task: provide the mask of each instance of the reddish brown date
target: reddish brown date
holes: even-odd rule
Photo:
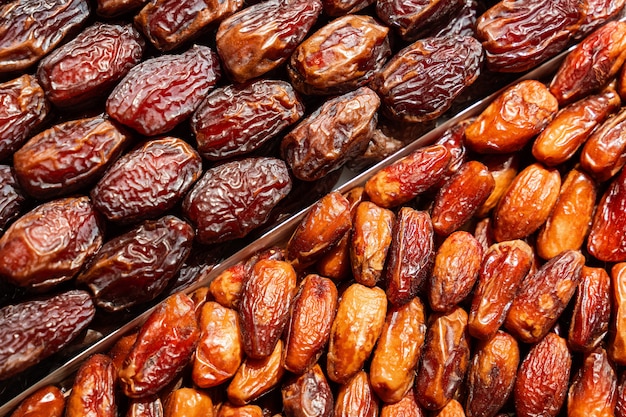
[[[477,35],[486,50],[486,59],[488,68],[497,72],[522,72],[532,68],[561,51],[572,38],[581,18],[581,13],[577,3],[566,0],[558,0],[551,2],[539,0],[528,1],[522,0],[501,0],[494,5],[480,16],[477,21]]]
[[[37,76],[46,93],[48,99],[58,107],[67,107],[88,104],[101,98],[111,90],[118,81],[126,75],[131,68],[140,62],[144,52],[145,42],[137,30],[131,25],[120,25],[100,23],[95,23],[87,28],[69,42],[58,48],[41,60],[37,72]]]
[[[134,18],[135,23],[158,50],[163,51],[170,51],[198,37],[207,31],[209,27],[238,11],[243,5],[243,0],[212,1],[202,0],[193,0],[182,3],[175,0],[157,0],[148,2]]]
[[[151,58],[132,68],[113,90],[106,101],[106,112],[112,118],[146,136],[163,134],[169,131],[192,114],[221,76],[218,57],[209,47],[196,45],[182,53],[163,55]]]
[[[296,376],[285,382],[281,388],[282,401],[285,414],[289,417],[307,417],[311,416],[328,417],[333,416],[334,404],[334,398],[330,387],[320,365],[316,365],[300,376]]]
[[[163,292],[175,274],[179,271],[190,252],[194,236],[193,228],[187,223],[173,216],[169,215],[159,219],[147,221],[127,232],[107,241],[77,277],[76,282],[89,288],[93,295],[97,306],[109,311],[118,311],[152,300]]]
[[[621,262],[614,265],[611,269],[611,290],[612,313],[608,343],[608,352],[611,359],[616,365],[626,365],[626,271],[626,263]]]
[[[62,349],[78,336],[91,322],[95,314],[95,308],[87,291],[73,290],[40,300],[28,301],[0,308],[0,380],[4,380],[21,372]]]
[[[272,210],[291,190],[292,182],[286,165],[282,160],[268,157],[254,157],[224,163],[208,169],[185,197],[183,203],[183,211],[188,219],[195,225],[197,238],[200,242],[206,244],[241,238],[267,221]]]
[[[411,388],[407,393],[400,401],[393,403],[383,403],[380,412],[380,417],[397,417],[401,416],[406,417],[425,417],[427,414],[418,403],[415,397],[415,392]]]
[[[281,154],[293,171],[294,176],[305,181],[313,181],[321,178],[333,171],[340,169],[345,163],[363,153],[366,149],[377,123],[377,111],[380,105],[380,99],[372,90],[366,87],[362,87],[356,90],[328,100],[314,112],[296,125],[283,139],[281,143]]]
[[[0,35],[0,73],[26,70],[58,45],[69,35],[83,24],[89,16],[90,10],[89,2],[85,0],[57,0],[53,1],[39,0],[18,0],[10,2],[5,2],[0,8],[0,25],[3,29]]]
[[[358,12],[363,9],[374,3],[374,0],[322,0],[324,12],[330,16],[339,16]]]
[[[176,293],[159,304],[152,312],[140,329],[135,342],[119,371],[119,378],[124,394],[131,398],[140,398],[149,396],[157,393],[175,378],[183,368],[187,366],[199,340],[200,332],[195,313],[195,306],[192,300],[186,295],[182,293]]]
[[[619,172],[626,163],[626,109],[622,109],[617,114],[603,122],[587,139],[582,148],[580,156],[580,163],[581,167],[598,181],[603,182],[608,180]]]
[[[202,174],[202,161],[195,149],[181,139],[169,137],[159,139],[149,140],[124,155],[112,164],[92,190],[90,194],[95,206],[108,220],[123,223],[129,223],[160,216],[181,200],[187,191]]]
[[[393,119],[405,122],[422,122],[435,119],[450,108],[457,97],[476,80],[480,72],[483,54],[482,46],[474,37],[451,36],[440,38],[427,38],[419,40],[401,50],[389,60],[382,69],[372,79],[371,86],[381,97],[383,111]]]
[[[20,215],[26,199],[25,194],[23,193],[11,166],[7,165],[0,165],[0,236],[7,226]]]
[[[65,417],[80,417],[90,415],[95,415],[103,417],[113,417],[117,416],[116,382],[117,376],[117,370],[112,361],[108,356],[101,354],[96,354],[89,357],[80,367],[74,379],[71,392],[68,398],[65,413]]]
[[[159,397],[153,396],[155,397],[148,397],[145,399],[130,399],[125,416],[126,417],[164,417],[163,403]]]
[[[96,13],[99,16],[105,18],[111,18],[130,13],[135,12],[143,6],[149,0],[97,0]]]
[[[386,288],[386,293],[390,303],[397,306],[404,304],[416,296],[421,289],[430,271],[434,258],[434,233],[431,218],[427,212],[415,210],[409,207],[402,207],[398,213],[392,231],[392,239],[384,275],[384,280]]]
[[[225,69],[232,80],[241,83],[263,75],[276,68],[288,59],[307,34],[318,18],[322,10],[322,4],[320,0],[269,0],[249,6],[222,21],[216,35],[217,51],[221,58]]]
[[[0,100],[3,104],[0,108],[0,161],[10,158],[13,153],[43,124],[47,117],[51,106],[45,96],[45,92],[35,77],[28,74],[25,74],[17,78],[0,84]]]
[[[282,130],[298,121],[304,114],[303,104],[289,83],[277,80],[260,80],[242,85],[230,85],[213,90],[194,113],[191,119],[191,126],[197,142],[199,153],[208,160],[218,160],[241,155],[255,150],[279,134]]]
[[[103,234],[95,210],[87,197],[70,197],[41,204],[15,221],[0,238],[0,257],[3,261],[0,265],[0,276],[15,285],[23,287],[46,289],[74,277],[89,258],[98,251],[103,242]]]
[[[568,417],[583,417],[593,415],[599,415],[612,416],[614,412],[617,400],[617,390],[618,380],[615,368],[604,349],[600,348],[586,354],[583,360],[581,367],[573,378],[568,392],[567,405],[567,413]]]
[[[287,69],[292,85],[300,92],[306,94],[332,94],[345,93],[368,83],[374,75],[380,71],[391,52],[388,37],[388,28],[377,23],[375,19],[369,16],[350,14],[336,19],[325,25],[299,45],[291,56]]]
[[[13,417],[63,417],[65,409],[65,399],[62,391],[57,387],[53,385],[49,385],[39,389],[22,401],[18,407],[13,412],[10,416]]]
[[[228,402],[220,404],[218,409],[214,411],[214,417],[264,417],[264,413],[262,408],[258,405],[254,404],[251,404],[239,406],[234,405]]]
[[[104,171],[121,155],[131,137],[103,115],[89,118],[79,119],[58,124],[36,135],[29,140],[14,154],[13,161],[15,173],[24,191],[39,199],[47,199],[73,193],[92,185],[102,176]]]
[[[518,153],[512,153],[508,154],[497,154],[485,155],[481,160],[489,170],[495,182],[494,188],[488,197],[475,213],[475,217],[482,218],[489,216],[493,208],[496,207],[500,199],[519,172],[520,156]]]
[[[374,392],[369,382],[367,373],[361,370],[352,378],[338,389],[336,396],[334,411],[333,415],[336,417],[377,417],[379,410],[379,401]]]

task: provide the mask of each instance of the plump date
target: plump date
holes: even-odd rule
[[[189,117],[221,77],[221,72],[217,55],[207,46],[195,45],[183,53],[163,55],[146,60],[131,69],[127,75],[119,82],[106,101],[106,112],[112,118],[146,136],[164,134]]]
[[[90,8],[88,0],[56,0],[52,1],[40,0],[28,1],[20,0],[5,2],[0,9],[0,27],[4,28],[0,36],[0,73],[12,72],[27,69],[62,42],[71,32],[79,28],[89,17]]]
[[[584,355],[582,366],[574,376],[568,392],[567,404],[568,416],[573,417],[582,417],[591,415],[595,413],[602,415],[613,415],[616,406],[618,378],[616,369],[610,360],[606,352],[603,348],[599,348]]]
[[[84,30],[77,36],[42,59],[37,70],[37,76],[50,101],[57,106],[62,107],[74,106],[96,100],[109,93],[116,83],[127,74],[129,70],[141,61],[145,46],[145,42],[137,30],[131,25],[121,25],[101,23],[95,23]]]
[[[5,228],[14,220],[19,216],[25,203],[26,198],[15,176],[12,168],[8,165],[0,165],[0,235],[4,232]]]
[[[165,401],[164,408],[164,415],[171,417],[198,417],[205,416],[208,410],[213,410],[213,402],[210,396],[207,392],[195,388],[185,387],[181,387],[170,393]]]
[[[273,138],[286,128],[299,120],[304,114],[303,104],[291,85],[285,81],[265,79],[241,85],[230,85],[212,90],[191,117],[191,126],[196,139],[199,153],[208,160],[219,160],[237,156],[254,151]]]
[[[621,109],[618,113],[604,121],[600,126],[589,135],[582,148],[580,156],[580,166],[600,183],[608,180],[619,172],[626,163],[626,109]]]
[[[314,112],[296,125],[282,140],[280,150],[283,157],[292,169],[294,176],[305,181],[313,181],[321,178],[331,172],[339,169],[348,161],[365,152],[370,139],[373,134],[378,118],[377,112],[380,105],[380,98],[369,87],[362,87],[358,89],[328,100]]]
[[[85,263],[102,245],[104,237],[96,211],[87,197],[71,197],[44,203],[20,217],[9,227],[0,239],[0,258],[4,260],[0,264],[0,277],[17,286],[44,290],[74,277]]]
[[[367,373],[364,370],[360,370],[348,381],[339,388],[337,392],[334,408],[334,417],[377,417],[379,408],[379,401],[375,394],[369,381]]]
[[[118,311],[152,300],[162,293],[173,277],[179,271],[190,252],[194,236],[193,228],[187,223],[173,216],[169,215],[159,219],[147,221],[123,234],[108,240],[86,266],[76,279],[77,283],[87,286],[94,296],[96,305],[108,311]]]
[[[101,17],[106,18],[111,18],[137,11],[139,9],[148,1],[146,0],[96,0],[96,14]]]
[[[183,210],[188,219],[195,225],[197,238],[201,242],[206,244],[243,237],[254,229],[262,225],[268,218],[272,209],[291,191],[292,183],[285,163],[279,159],[267,157],[252,157],[220,164],[208,169],[183,200]]]
[[[307,94],[330,94],[345,93],[368,83],[373,76],[380,71],[391,52],[389,41],[387,36],[389,29],[377,23],[375,19],[369,16],[354,14],[349,14],[336,19],[325,25],[299,45],[291,56],[287,69],[292,85],[300,92]]]
[[[449,37],[421,39],[406,47],[393,56],[373,78],[370,85],[381,97],[383,111],[394,119],[406,122],[422,122],[434,119],[449,109],[456,98],[475,81],[480,72],[483,54],[482,46],[475,38],[466,36],[453,36]]]
[[[104,172],[122,153],[130,140],[130,136],[113,122],[103,116],[73,120],[58,124],[32,137],[14,154],[13,163],[15,173],[24,191],[39,199],[47,199],[73,193],[92,185],[101,177]]]
[[[110,221],[126,223],[157,217],[170,209],[181,200],[188,190],[202,174],[202,161],[197,151],[182,139],[171,137],[149,140],[124,155],[109,168],[91,191],[90,195],[96,208]]]
[[[355,13],[365,8],[374,3],[374,0],[322,0],[324,12],[330,16],[340,16],[348,14]]]
[[[116,388],[117,370],[113,362],[107,355],[101,354],[94,354],[87,359],[80,367],[74,379],[71,392],[68,398],[65,413],[65,417],[79,417],[89,415],[96,415],[104,417],[113,417],[117,416],[117,407]]]
[[[65,398],[62,390],[54,385],[47,385],[39,389],[22,401],[18,407],[12,412],[11,417],[63,417],[65,410]]]
[[[50,105],[41,86],[35,76],[25,74],[17,78],[0,84],[0,100],[3,104],[0,108],[0,161],[7,159],[45,122],[50,110]]]
[[[616,365],[626,365],[626,338],[624,329],[626,329],[626,263],[621,262],[614,265],[611,269],[611,287],[612,313],[610,335],[608,342],[608,352],[611,359]]]
[[[217,52],[222,59],[225,70],[233,81],[241,83],[258,77],[276,68],[288,59],[307,34],[318,18],[322,10],[322,4],[320,0],[269,0],[249,6],[222,21],[216,34]]]
[[[320,365],[316,364],[307,372],[299,376],[295,376],[285,382],[281,388],[281,393],[285,414],[290,417],[305,417],[310,416],[329,417],[333,416],[334,398],[329,384]]]
[[[95,314],[95,308],[88,292],[80,290],[73,290],[39,300],[29,301],[4,307],[0,311],[0,380],[4,380],[38,363],[47,357],[61,350],[79,335],[91,322]]]

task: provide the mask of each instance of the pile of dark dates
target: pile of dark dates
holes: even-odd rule
[[[306,387],[318,389],[325,374],[332,382],[316,415],[377,415],[379,402],[418,401],[425,410],[441,410],[457,395],[469,360],[469,346],[458,323],[469,318],[460,305],[472,291],[474,281],[465,282],[460,295],[446,288],[426,305],[420,301],[445,244],[461,247],[476,273],[491,245],[478,246],[457,230],[480,210],[487,219],[498,203],[494,242],[516,242],[498,251],[517,251],[529,266],[516,275],[517,283],[533,268],[550,279],[559,274],[539,265],[538,256],[554,269],[575,268],[577,277],[559,301],[566,306],[580,278],[584,256],[577,252],[544,247],[539,256],[523,240],[541,227],[552,212],[561,187],[558,171],[542,167],[567,165],[580,146],[573,146],[569,155],[549,155],[550,139],[534,142],[535,164],[494,157],[489,168],[478,157],[470,162],[465,153],[523,156],[530,139],[540,134],[561,107],[582,118],[588,107],[607,118],[621,107],[620,94],[603,89],[616,77],[624,58],[624,28],[611,22],[622,14],[624,1],[397,1],[267,0],[263,2],[143,0],[16,0],[0,5],[0,355],[2,394],[9,397],[21,389],[20,377],[38,367],[43,375],[55,366],[50,360],[81,340],[88,344],[96,321],[118,327],[125,314],[134,314],[164,299],[139,332],[121,341],[110,355],[94,355],[82,366],[70,395],[50,386],[29,399],[14,415],[28,415],[28,407],[42,407],[44,415],[161,415],[161,398],[168,416],[196,415],[184,408],[198,399],[203,415],[232,415],[307,415]],[[397,190],[391,178],[373,178],[365,188],[348,197],[331,192],[344,169],[360,170],[388,156],[429,129],[450,111],[549,59],[574,42],[593,38],[604,55],[596,59],[594,45],[579,53],[595,67],[583,75],[573,69],[555,80],[552,94],[539,82],[521,83],[499,99],[508,105],[455,128],[442,143],[424,148],[398,176]],[[414,382],[393,376],[394,389],[379,386],[367,407],[359,390],[374,383],[363,368],[411,358],[415,370],[422,342],[409,356],[367,360],[385,324],[388,302],[425,343],[421,370],[430,359],[434,367],[416,375],[418,391],[404,389]],[[206,287],[189,296],[181,292],[226,256],[297,210],[316,203],[286,249],[273,249],[229,270],[225,291]],[[214,381],[205,369],[189,369],[190,357],[215,348],[218,340],[206,340],[206,330],[219,325],[224,339],[241,338],[241,349]],[[603,185],[621,176],[622,156],[607,162],[600,157],[620,153],[602,142],[581,158],[582,169]],[[384,245],[358,254],[354,227],[359,220],[389,229],[390,255]],[[609,233],[608,225],[591,236],[600,240],[589,248],[593,257],[604,262],[622,262],[621,236]],[[459,338],[450,369],[429,356],[428,346],[453,341],[438,332],[450,328]],[[513,183],[535,182],[535,195],[503,198],[505,187],[497,177],[498,168]],[[474,338],[512,345],[515,340],[496,332],[503,322],[475,325]],[[320,259],[341,248],[362,264],[338,274],[330,257],[324,270]],[[420,195],[437,196],[427,211],[403,206]],[[564,346],[549,340],[538,356],[555,357]],[[426,392],[438,377],[451,379],[445,393]],[[529,345],[547,337],[521,336],[528,329],[517,329],[516,338]],[[282,386],[282,399],[265,394],[281,384],[288,373],[292,378]],[[366,337],[366,349],[349,347],[351,337]],[[325,330],[318,334],[304,325],[314,317]],[[347,326],[355,311],[366,327]],[[307,307],[304,293],[326,304]],[[451,203],[472,191],[461,209]],[[387,345],[407,337],[389,333]],[[581,137],[603,122],[597,116]],[[417,248],[396,240],[417,238]],[[528,312],[527,306],[512,304],[511,311]],[[542,331],[553,326],[557,319],[542,323]],[[249,406],[261,396],[268,404]],[[180,388],[190,377],[195,388]],[[583,215],[579,229],[586,233]]]

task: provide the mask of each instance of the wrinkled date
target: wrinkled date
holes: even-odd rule
[[[371,87],[382,97],[383,111],[394,119],[407,122],[422,122],[434,119],[450,108],[454,100],[469,86],[474,82],[479,75],[483,56],[482,46],[475,38],[467,36],[452,36],[441,38],[427,38],[417,41],[401,50],[386,63],[382,70],[373,77]]]
[[[10,417],[63,417],[65,412],[65,398],[62,391],[57,387],[53,385],[48,385],[39,389],[25,399],[12,413]]]
[[[195,136],[199,153],[208,160],[219,160],[244,154],[256,150],[287,127],[298,121],[304,114],[303,104],[289,83],[277,80],[261,80],[242,85],[231,85],[213,90],[194,113],[191,119],[191,126]]]
[[[291,190],[292,182],[286,165],[282,160],[268,157],[257,157],[227,162],[208,169],[185,197],[183,203],[183,210],[187,218],[195,225],[197,239],[202,243],[208,244],[242,237],[263,224],[269,217],[272,210]]]
[[[611,329],[608,347],[608,352],[613,362],[618,365],[626,365],[626,337],[624,329],[626,329],[626,263],[621,262],[614,265],[611,269],[611,298],[613,309],[612,327]]]
[[[379,401],[375,394],[369,381],[367,373],[363,370],[359,370],[348,382],[339,387],[336,397],[334,412],[334,417],[377,417],[379,408]]]
[[[136,11],[142,7],[148,0],[96,0],[97,5],[96,12],[99,17],[108,18],[117,17],[127,13]]]
[[[67,195],[90,186],[100,178],[104,172],[121,154],[130,140],[130,136],[103,115],[90,118],[79,119],[58,124],[34,136],[13,155],[13,164],[15,173],[24,191],[37,198],[44,199]]]
[[[310,416],[329,417],[333,416],[334,402],[334,397],[328,382],[320,365],[316,364],[310,370],[299,376],[292,377],[292,379],[284,383],[281,389],[281,394],[286,415],[294,417],[305,417]]]
[[[124,155],[113,164],[109,168],[91,191],[90,195],[96,208],[110,221],[129,223],[158,216],[170,209],[181,200],[187,191],[202,174],[202,161],[196,150],[183,140],[172,137],[165,137],[160,139],[149,140]]]
[[[191,250],[194,234],[192,227],[187,223],[173,216],[169,215],[159,219],[147,221],[129,231],[106,242],[76,279],[77,283],[88,286],[94,296],[96,305],[109,311],[119,311],[152,300],[162,293],[171,280],[180,269]]]
[[[206,392],[193,388],[183,387],[175,390],[167,397],[164,406],[164,415],[174,417],[201,417],[206,415],[207,410],[213,410],[213,402],[210,396]]]
[[[391,52],[388,37],[388,28],[379,24],[372,17],[354,14],[349,14],[333,20],[312,35],[298,46],[291,57],[287,69],[292,85],[300,92],[307,94],[331,94],[344,93],[366,84],[374,75],[380,71]]]
[[[96,415],[104,417],[117,417],[116,383],[117,375],[117,370],[111,359],[107,355],[101,354],[95,354],[90,357],[83,363],[78,371],[73,383],[71,392],[68,398],[65,413],[65,417],[79,417],[89,415]]]
[[[482,159],[482,163],[487,167],[494,180],[494,187],[485,201],[477,210],[475,214],[476,218],[483,218],[488,217],[492,210],[498,203],[500,199],[519,172],[520,156],[515,152],[510,154],[495,154],[487,155]]]
[[[25,302],[4,307],[0,311],[0,380],[4,380],[36,364],[45,358],[61,350],[79,335],[91,322],[95,314],[95,308],[87,291],[73,290],[43,299]]]
[[[583,145],[580,157],[580,164],[582,168],[600,182],[606,181],[618,173],[626,163],[626,109],[622,109],[617,114],[603,122],[587,139]]]
[[[106,112],[112,118],[146,136],[152,136],[168,132],[194,112],[206,95],[222,76],[217,55],[207,46],[195,45],[183,53],[164,55],[149,59],[132,68],[111,93],[106,102]]]
[[[10,223],[19,216],[24,205],[26,198],[20,187],[12,169],[10,165],[0,165],[0,235]]]
[[[604,349],[600,348],[586,354],[584,358],[582,366],[574,377],[568,392],[567,404],[568,416],[575,417],[579,417],[588,416],[593,413],[597,413],[607,415],[613,415],[615,408],[617,397],[617,388],[618,380],[617,373],[608,356]]]

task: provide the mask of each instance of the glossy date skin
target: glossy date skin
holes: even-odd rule
[[[281,393],[285,415],[292,417],[310,417],[314,416],[325,417],[329,417],[333,416],[334,402],[334,397],[329,384],[320,365],[316,364],[309,370],[301,375],[292,377],[291,379],[285,382],[281,388]]]
[[[106,112],[112,118],[146,136],[153,136],[166,133],[190,116],[221,77],[221,71],[217,55],[208,46],[196,45],[181,53],[163,55],[148,59],[131,69],[128,73],[117,85],[106,100]]]
[[[14,285],[34,289],[45,290],[74,277],[89,258],[99,250],[104,239],[98,215],[87,197],[70,197],[62,199],[49,201],[24,214],[11,225],[0,239],[0,257],[3,261],[0,265],[0,276]]]
[[[47,357],[61,350],[79,335],[91,322],[95,314],[95,308],[90,296],[86,291],[78,290],[72,290],[43,299],[25,302],[7,306],[0,309],[0,338],[2,342],[0,346],[0,380],[4,380],[38,363]]]
[[[132,138],[129,134],[104,116],[87,118],[74,120],[58,124],[32,137],[14,154],[13,163],[15,173],[24,191],[37,199],[48,199],[70,194],[93,185],[101,177],[105,171],[124,151]]]
[[[45,122],[50,110],[50,104],[46,97],[44,91],[36,77],[26,74],[12,80],[0,84],[0,99],[3,104],[0,108],[0,161],[7,159]]]
[[[0,165],[0,235],[8,225],[19,216],[26,201],[26,197],[22,190],[10,165]]]
[[[72,386],[72,390],[68,398],[65,414],[66,417],[77,417],[89,415],[96,415],[104,417],[113,417],[117,416],[116,382],[117,374],[117,370],[112,361],[107,355],[101,354],[95,354],[91,356],[82,364],[77,373]]]
[[[360,370],[348,381],[339,388],[336,397],[334,411],[334,417],[377,417],[379,410],[379,401],[375,394],[369,381],[367,373],[364,370]]]
[[[196,228],[197,239],[202,243],[208,244],[242,237],[261,225],[268,219],[272,209],[291,191],[292,183],[286,165],[282,160],[268,157],[253,157],[224,163],[208,169],[185,197],[183,203],[183,212]]]
[[[606,352],[602,347],[590,352],[585,355],[580,369],[574,376],[568,391],[567,406],[568,416],[575,417],[579,417],[588,416],[593,414],[604,415],[613,415],[617,400],[617,392],[618,378],[616,368],[611,362]]]
[[[222,21],[216,35],[216,42],[217,52],[221,58],[226,72],[234,82],[241,83],[256,78],[273,70],[287,60],[305,37],[318,18],[322,10],[321,0],[271,0],[249,6]]]
[[[39,389],[25,399],[12,413],[10,417],[63,417],[65,409],[65,398],[62,391],[57,387],[53,385],[48,385]]]
[[[621,262],[614,265],[610,270],[611,280],[611,290],[612,314],[610,332],[610,336],[608,342],[608,353],[612,361],[617,365],[626,365],[626,338],[624,330],[626,327],[626,263]]]
[[[109,93],[116,83],[124,77],[132,67],[138,64],[142,59],[146,43],[137,30],[131,25],[121,25],[101,23],[95,23],[84,30],[69,42],[58,48],[41,60],[37,72],[37,76],[49,100],[58,107],[69,107],[91,102],[98,99]]]
[[[583,169],[599,182],[604,182],[617,175],[626,163],[626,109],[620,109],[614,116],[607,119],[587,138],[581,150],[580,161],[581,168]]]
[[[299,120],[304,115],[304,106],[291,85],[285,81],[264,79],[240,85],[230,85],[212,90],[192,116],[190,123],[197,142],[197,149],[204,158],[210,160],[219,160],[237,156],[254,151],[273,138],[286,128]]]
[[[84,24],[89,16],[90,8],[88,1],[84,0],[56,0],[51,2],[43,0],[27,1],[19,0],[3,4],[0,8],[0,27],[4,28],[0,34],[0,73],[5,73],[27,69],[62,42],[67,36]]]
[[[97,306],[108,311],[119,311],[152,300],[162,293],[190,253],[194,235],[192,227],[187,223],[173,216],[169,215],[156,220],[147,221],[121,235],[108,240],[75,279],[77,283],[88,287],[92,293]]]

